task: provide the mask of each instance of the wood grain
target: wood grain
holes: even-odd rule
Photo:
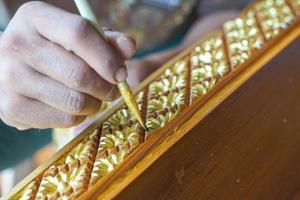
[[[300,148],[300,103],[300,70],[299,66],[300,60],[300,38],[266,65],[259,73],[254,76],[211,113],[150,167],[122,192],[115,199],[140,199],[142,193],[144,199],[294,199],[299,198],[300,188],[300,164],[299,160]]]

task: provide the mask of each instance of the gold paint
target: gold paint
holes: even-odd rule
[[[124,100],[128,107],[132,112],[137,119],[138,121],[145,130],[147,129],[144,121],[142,118],[141,114],[138,108],[137,101],[136,103],[135,97],[131,89],[126,81],[123,81],[117,84],[119,90],[121,94],[124,99]]]
[[[45,172],[36,195],[36,199],[55,199],[62,198],[74,199],[84,191],[88,184],[86,183],[90,176],[92,168],[92,163],[96,154],[100,133],[98,130],[95,130],[87,137],[73,149],[66,156],[62,158],[56,163],[49,167],[49,169]]]
[[[100,139],[100,143],[97,151],[97,155],[94,163],[93,170],[91,176],[90,185],[94,184],[98,180],[105,175],[113,170],[117,165],[121,163],[128,154],[138,146],[140,139],[141,131],[142,131],[136,119],[131,111],[127,107],[119,110],[104,122],[103,123],[102,132],[102,136]],[[135,98],[139,107],[141,107],[142,102],[144,94],[143,92],[139,92]]]
[[[268,40],[278,35],[282,29],[286,29],[290,23],[294,20],[294,16],[291,9],[290,8],[287,3],[283,0],[263,0],[255,4],[255,10],[256,8],[258,18],[260,19],[259,22],[265,37]]]
[[[205,41],[201,44],[195,48],[191,55],[192,79],[192,89],[191,94],[193,99],[199,96],[206,94],[217,82],[221,77],[227,74],[230,70],[226,56],[224,47],[223,42],[221,37],[217,37],[215,38],[211,38]],[[228,26],[233,26],[230,22]]]
[[[158,116],[154,118],[149,118],[149,120],[147,122],[147,127],[149,127],[149,130],[153,130],[158,129],[163,127],[173,119],[177,114],[177,112],[169,112],[164,115],[160,114]]]
[[[37,177],[35,180],[30,183],[23,189],[12,198],[10,199],[13,200],[29,200],[34,199],[34,195],[38,189],[39,181],[39,180]]]
[[[147,111],[147,117],[146,122],[147,128],[151,131],[163,127],[175,117],[185,102],[185,94],[187,82],[188,60],[186,57],[168,68],[164,72],[160,79],[151,83],[149,86],[149,93]]]
[[[225,23],[224,26],[225,37],[226,39],[230,56],[230,61],[233,68],[234,68],[246,61],[249,57],[252,51],[256,49],[260,49],[264,42],[263,36],[260,32],[258,25],[257,25],[254,12],[250,10],[245,11],[240,17],[236,19]]]

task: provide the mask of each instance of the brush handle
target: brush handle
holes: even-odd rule
[[[97,18],[94,13],[88,1],[89,0],[74,0],[75,3],[78,9],[81,16],[87,20],[96,28],[103,38],[107,40],[105,35],[102,29],[100,24],[97,19]]]

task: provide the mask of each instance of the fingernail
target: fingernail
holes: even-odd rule
[[[128,75],[128,73],[126,67],[122,67],[118,69],[115,74],[115,78],[117,82],[120,82],[126,80],[126,79]]]
[[[127,58],[129,58],[134,54],[136,49],[136,45],[134,40],[128,39],[129,38],[122,34],[118,37],[117,38],[117,44],[121,47],[124,52],[124,56]]]

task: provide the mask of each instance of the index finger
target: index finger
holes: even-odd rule
[[[128,75],[126,67],[122,58],[114,48],[109,44],[106,41],[88,21],[77,15],[70,13],[46,3],[40,2],[30,2],[28,6],[32,13],[34,13],[35,17],[30,17],[29,20],[32,20],[33,25],[42,36],[62,46],[68,50],[73,52],[85,61],[103,78],[113,84],[115,84],[126,79]]]

